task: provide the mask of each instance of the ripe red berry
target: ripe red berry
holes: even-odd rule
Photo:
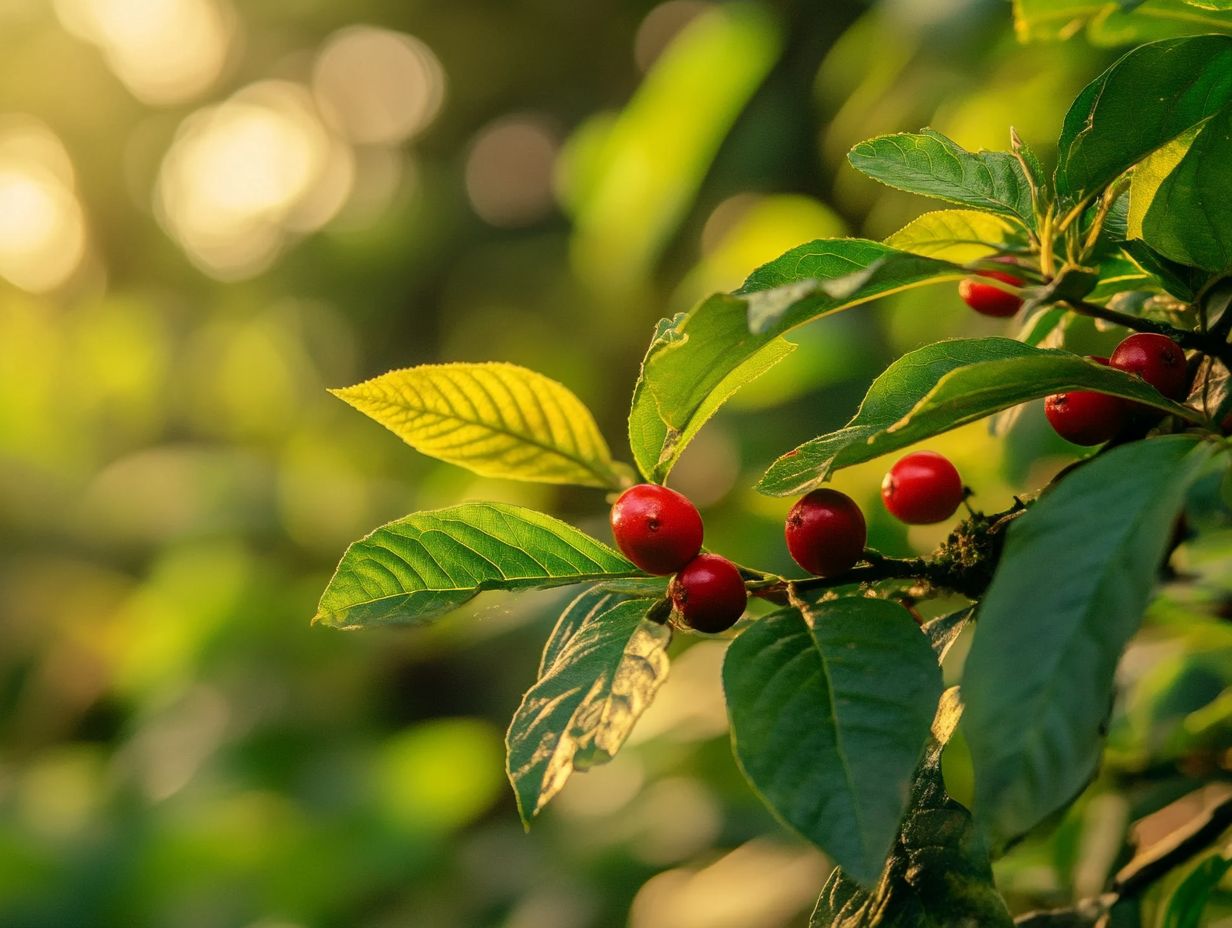
[[[1188,374],[1184,352],[1178,344],[1165,336],[1152,333],[1135,333],[1123,340],[1114,351],[1109,360],[1110,366],[1139,376],[1165,396],[1174,400],[1184,400],[1188,390]]]
[[[670,582],[668,592],[674,606],[689,627],[705,633],[718,633],[730,628],[743,614],[747,605],[747,590],[738,569],[731,561],[715,554],[700,554],[689,562]]]
[[[955,466],[945,456],[929,451],[920,451],[909,454],[896,462],[884,478],[881,489],[883,502],[890,513],[907,524],[929,524],[944,521],[952,516],[964,498],[963,482]]]
[[[970,307],[981,314],[993,317],[1011,317],[1023,306],[1021,298],[994,285],[982,282],[977,277],[969,277],[962,280],[959,285],[959,296]],[[1024,284],[1021,279],[1005,272],[990,270],[978,271],[979,276],[994,279],[1015,287],[1020,287]]]
[[[1126,425],[1134,405],[1118,397],[1092,391],[1072,391],[1047,397],[1045,401],[1045,414],[1053,429],[1063,438],[1073,443],[1086,446],[1100,444],[1111,439]],[[1109,365],[1109,358],[1092,357],[1089,359],[1105,365]]]
[[[641,484],[624,491],[612,507],[610,521],[614,539],[624,555],[638,567],[652,574],[666,575],[679,570],[691,561],[700,551],[703,537],[703,525],[698,511],[687,497],[666,487],[652,484]]]
[[[828,487],[811,491],[794,505],[786,519],[785,536],[788,549],[793,559],[806,571],[819,576],[832,576],[848,570],[862,557],[867,537],[866,523],[859,506],[847,495]]]

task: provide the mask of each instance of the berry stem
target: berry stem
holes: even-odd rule
[[[1134,316],[1081,300],[1067,300],[1064,304],[1080,314],[1110,322],[1135,331],[1163,335],[1175,341],[1183,347],[1201,352],[1216,358],[1232,369],[1232,345],[1204,333],[1179,328],[1166,323]]]

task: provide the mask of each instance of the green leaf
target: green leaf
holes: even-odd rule
[[[589,410],[563,385],[531,370],[507,363],[452,363],[397,370],[332,393],[389,429],[418,451],[485,476],[551,483],[577,484],[615,489],[621,486],[621,474]]]
[[[775,461],[755,488],[771,496],[799,494],[826,481],[834,470],[862,463],[1019,404],[1066,390],[1094,390],[1138,401],[1194,421],[1201,421],[1201,414],[1171,402],[1140,379],[1065,351],[1035,348],[1008,338],[946,340],[904,355],[873,382],[858,412],[844,428],[805,443]]]
[[[1173,262],[1161,255],[1141,240],[1131,240],[1122,245],[1123,251],[1139,266],[1157,280],[1165,291],[1185,302],[1191,302],[1204,283],[1208,276],[1200,271]]]
[[[712,295],[689,312],[660,322],[644,360],[634,393],[629,421],[630,445],[639,470],[649,479],[663,482],[688,442],[734,391],[790,352],[780,335],[813,319],[910,287],[962,277],[965,271],[956,264],[906,253],[875,242],[856,239],[819,240],[799,247],[754,272],[739,293]]]
[[[1188,150],[1198,132],[1198,127],[1193,127],[1153,152],[1135,166],[1132,174],[1129,193],[1130,205],[1126,227],[1126,239],[1141,239],[1143,235],[1143,222],[1160,186],[1168,175],[1172,172]]]
[[[884,600],[853,597],[780,611],[755,622],[730,645],[722,670],[735,754],[747,778],[778,817],[823,849],[860,884],[875,884],[892,845],[908,799],[911,777],[925,745],[941,690],[940,670],[929,643],[904,608]]]
[[[1082,91],[1067,112],[1059,142],[1058,189],[1076,201],[1094,193],[1156,149],[1175,138],[1232,102],[1232,36],[1207,35],[1157,41],[1128,52]]]
[[[1173,892],[1167,903],[1161,928],[1202,928],[1202,915],[1212,893],[1232,867],[1232,858],[1225,853],[1208,856],[1196,865]]]
[[[941,210],[923,214],[885,240],[885,244],[903,251],[963,263],[972,262],[1004,250],[1016,238],[1015,229],[1008,221],[992,214],[976,210]]]
[[[852,880],[842,869],[836,869],[826,883],[810,921],[811,928],[951,928],[958,925],[1010,928],[1012,921],[993,880],[989,856],[968,811],[946,794],[941,770],[941,753],[961,710],[956,687],[945,692],[925,757],[913,779],[910,804],[883,876],[871,892]]]
[[[1142,221],[1142,239],[1163,256],[1182,264],[1222,274],[1232,267],[1232,218],[1225,207],[1232,199],[1232,106],[1215,115],[1204,124],[1179,162],[1159,185]]]
[[[1019,39],[1024,42],[1068,39],[1084,32],[1093,44],[1106,46],[1132,44],[1175,36],[1228,30],[1232,25],[1232,19],[1217,11],[1226,0],[1159,0],[1124,2],[1117,0],[1014,0],[1015,24]]]
[[[460,606],[483,591],[547,588],[588,581],[641,576],[641,572],[610,548],[561,521],[527,509],[501,503],[477,502],[434,511],[417,513],[382,526],[348,548],[322,596],[314,621],[340,628],[423,624]]]
[[[1187,489],[1211,459],[1213,447],[1190,436],[1169,436],[1124,445],[1092,459],[1045,493],[1029,511],[1011,524],[999,567],[979,610],[975,636],[964,670],[965,729],[974,762],[977,818],[996,846],[1022,835],[1081,791],[1095,770],[1100,751],[1102,728],[1110,707],[1115,669],[1122,650],[1139,625]]]
[[[925,129],[917,134],[896,134],[877,137],[857,144],[848,155],[850,163],[859,171],[893,188],[1016,219],[1029,229],[1034,227],[1035,219],[1029,183],[1017,159],[1007,152],[968,152],[943,135],[931,129]]]
[[[671,638],[670,627],[645,618],[655,599],[634,599],[598,588],[583,593],[567,607],[547,643],[536,683],[526,694],[514,716],[506,740],[508,755],[507,769],[523,822],[527,825],[560,790],[571,774],[608,761],[615,755],[667,676],[669,663],[666,650]]]

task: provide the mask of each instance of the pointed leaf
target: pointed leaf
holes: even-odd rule
[[[563,385],[531,370],[505,363],[425,365],[393,371],[351,387],[330,391],[381,424],[422,453],[483,475],[530,481],[617,488],[621,485],[620,474],[589,410]]]
[[[943,135],[931,129],[925,129],[917,134],[899,134],[882,136],[859,143],[849,153],[849,161],[857,170],[889,186],[912,193],[1013,218],[1028,228],[1034,227],[1034,211],[1029,183],[1017,159],[1008,152],[968,152]]]
[[[1093,390],[1138,401],[1193,421],[1201,421],[1201,414],[1171,402],[1142,380],[1065,351],[1034,348],[1009,338],[946,340],[904,355],[875,380],[855,417],[842,429],[809,441],[776,460],[757,485],[758,491],[775,496],[796,495],[825,481],[834,470],[865,462],[1027,401],[1069,390]]]
[[[1222,206],[1232,200],[1232,105],[1215,115],[1203,125],[1180,160],[1159,185],[1142,221],[1142,239],[1155,250],[1178,263],[1220,273],[1232,268],[1232,218]]]
[[[508,776],[514,789],[522,819],[527,825],[558,792],[572,773],[608,761],[617,752],[667,676],[669,662],[666,651],[671,635],[669,627],[644,618],[654,599],[635,599],[597,589],[582,594],[564,611],[547,645],[537,681],[525,696],[514,717],[507,736]]]
[[[649,480],[662,481],[697,430],[739,386],[763,372],[787,353],[780,335],[818,317],[903,289],[963,277],[963,268],[951,263],[905,253],[878,243],[855,239],[821,240],[799,247],[754,272],[739,293],[710,296],[689,312],[660,322],[643,363],[630,411],[629,440],[638,468]]]
[[[1008,221],[990,213],[974,210],[940,210],[923,214],[885,240],[885,244],[903,251],[963,263],[975,261],[1001,251],[1016,238],[1014,227]]]
[[[744,773],[771,809],[786,823],[822,848],[857,881],[868,886],[877,880],[892,845],[908,799],[912,773],[921,756],[941,691],[941,677],[935,654],[906,610],[886,600],[853,597],[777,612],[754,623],[730,645],[723,671],[734,749]]]
[[[1067,112],[1059,142],[1058,189],[1076,201],[1096,192],[1150,153],[1232,103],[1232,36],[1204,35],[1153,42],[1128,52],[1082,91]]]
[[[340,628],[420,624],[453,610],[485,590],[517,590],[554,587],[587,581],[640,576],[641,572],[612,549],[561,521],[528,509],[500,503],[476,502],[440,510],[417,513],[383,526],[348,548],[322,596],[314,621]]]
[[[1002,559],[978,614],[976,632],[964,671],[965,728],[974,763],[977,818],[997,846],[1027,831],[1078,793],[1094,772],[1101,745],[1101,729],[1109,709],[1116,666],[1122,650],[1139,625],[1185,493],[1210,460],[1214,448],[1190,436],[1169,436],[1124,445],[1097,457],[1064,478],[1010,527]]]
[[[884,874],[874,889],[868,890],[849,878],[840,867],[827,880],[810,921],[811,928],[950,928],[957,925],[1010,928],[1012,920],[995,886],[988,853],[968,811],[946,794],[941,767],[941,754],[961,711],[956,687],[949,689],[942,698],[929,747],[913,779],[911,801]]]

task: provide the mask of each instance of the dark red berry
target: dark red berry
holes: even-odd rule
[[[881,489],[883,502],[890,513],[907,524],[930,524],[944,521],[952,516],[964,498],[964,487],[958,471],[948,459],[936,452],[920,451],[909,454],[896,462],[884,478]]]
[[[962,280],[959,285],[959,297],[970,307],[980,314],[993,317],[1010,317],[1017,313],[1023,302],[1021,298],[992,284],[985,283],[974,277],[969,277]],[[1020,287],[1024,284],[1021,279],[1005,272],[990,270],[978,271],[979,276],[996,280],[1015,287]]]
[[[1188,377],[1185,354],[1178,344],[1165,336],[1152,333],[1135,333],[1123,340],[1114,351],[1109,360],[1110,366],[1139,376],[1165,396],[1174,400],[1185,400],[1188,390]]]
[[[737,567],[729,560],[715,554],[699,554],[674,576],[669,585],[668,592],[674,606],[688,626],[698,631],[712,634],[724,631],[734,625],[744,612],[747,605],[747,594],[744,582]]]
[[[641,484],[624,491],[612,507],[610,519],[613,536],[617,545],[627,558],[641,569],[653,574],[666,575],[681,569],[699,553],[703,538],[702,520],[696,508],[687,497],[666,487],[652,484]]]
[[[862,557],[867,537],[866,523],[859,506],[847,495],[828,487],[811,491],[794,505],[786,520],[785,535],[788,550],[797,564],[810,573],[820,576],[832,576],[848,570]]]
[[[1135,405],[1120,398],[1092,391],[1072,391],[1047,397],[1045,401],[1045,414],[1053,429],[1063,438],[1073,443],[1086,446],[1100,444],[1111,439],[1127,424]],[[1109,365],[1109,358],[1090,355],[1089,359],[1105,366]]]

